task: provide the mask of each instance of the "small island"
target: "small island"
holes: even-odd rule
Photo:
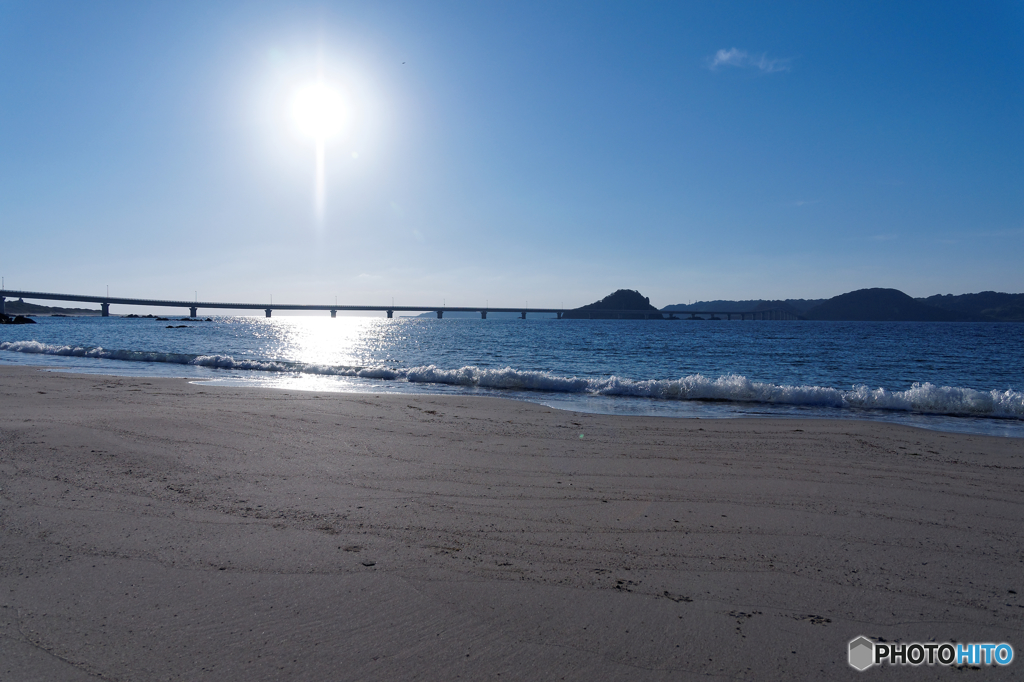
[[[634,290],[620,289],[597,302],[567,311],[562,314],[562,319],[666,319],[659,309],[650,304],[649,298]]]

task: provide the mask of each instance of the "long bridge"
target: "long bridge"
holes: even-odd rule
[[[334,318],[339,311],[385,312],[388,318],[392,318],[395,312],[435,312],[439,320],[445,312],[476,312],[485,320],[489,313],[515,313],[525,320],[528,313],[555,314],[559,320],[568,312],[575,320],[585,315],[590,318],[605,319],[614,316],[627,319],[642,316],[646,319],[668,317],[667,319],[700,319],[697,315],[708,315],[713,319],[722,319],[716,316],[726,316],[730,321],[735,314],[742,319],[761,319],[765,320],[798,319],[792,312],[778,308],[747,312],[707,311],[595,310],[567,310],[559,308],[444,306],[348,305],[329,304],[324,305],[257,303],[244,303],[151,299],[38,292],[0,289],[0,315],[5,314],[5,302],[7,298],[93,303],[101,305],[101,316],[108,317],[111,304],[136,306],[165,307],[188,309],[191,317],[196,317],[199,309],[264,310],[266,317],[271,317],[273,310],[329,311]],[[689,314],[689,318],[675,316]]]

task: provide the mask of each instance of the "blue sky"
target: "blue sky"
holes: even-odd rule
[[[0,270],[9,288],[123,295],[221,300],[302,302],[409,303],[571,306],[589,303],[618,288],[637,288],[658,305],[714,298],[820,298],[864,287],[894,287],[916,296],[989,290],[1024,292],[1024,2],[1006,3],[626,3],[276,3],[49,3],[0,1]],[[348,101],[347,129],[326,144],[324,214],[315,213],[315,143],[296,133],[290,105],[296,90],[320,77]]]

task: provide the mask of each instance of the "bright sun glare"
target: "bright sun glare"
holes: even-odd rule
[[[299,133],[314,139],[316,145],[315,206],[317,220],[322,226],[324,217],[326,183],[325,178],[325,160],[327,140],[340,134],[347,123],[348,109],[344,98],[340,93],[322,82],[316,82],[305,86],[296,91],[291,102],[291,112]]]
[[[296,92],[292,102],[292,114],[300,132],[314,139],[320,143],[338,134],[344,126],[347,113],[344,100],[340,93],[321,82],[317,82],[303,87]]]

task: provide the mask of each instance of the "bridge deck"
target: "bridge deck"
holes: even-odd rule
[[[678,317],[704,315],[717,316],[729,316],[786,315],[786,319],[796,319],[790,312],[779,309],[740,312],[732,311],[661,311],[639,310],[599,310],[581,311],[577,309],[530,307],[431,306],[324,304],[252,303],[149,299],[10,290],[0,290],[0,307],[5,298],[97,303],[107,310],[111,304],[142,306],[183,308],[191,311],[201,309],[262,310],[269,312],[273,310],[339,311],[387,312],[390,317],[393,312],[439,312],[513,313],[521,315],[531,313],[553,313],[561,317],[564,313],[589,314],[600,316],[621,315],[635,316],[640,315],[652,316],[665,315]]]

